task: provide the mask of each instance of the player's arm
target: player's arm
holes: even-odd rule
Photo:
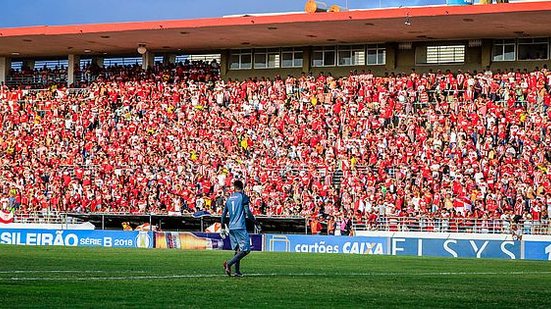
[[[247,218],[248,218],[254,222],[256,222],[256,219],[252,213],[249,206],[250,206],[250,202],[249,198],[245,195],[243,197],[243,207],[245,210]]]
[[[222,227],[224,227],[224,223],[226,216],[228,212],[228,208],[227,203],[226,201],[221,217],[221,223]]]

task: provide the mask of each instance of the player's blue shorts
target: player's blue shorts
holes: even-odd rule
[[[236,250],[238,248],[242,251],[250,251],[250,240],[249,235],[246,229],[238,229],[236,230],[231,230],[230,229],[229,234],[232,250]]]

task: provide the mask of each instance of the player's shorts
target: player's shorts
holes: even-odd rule
[[[233,250],[239,249],[241,251],[250,251],[250,240],[249,235],[246,229],[239,229],[235,230],[230,230],[229,233],[230,240],[232,249]]]

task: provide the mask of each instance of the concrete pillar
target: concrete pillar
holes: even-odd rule
[[[302,71],[307,74],[311,71],[312,59],[312,48],[310,47],[304,47],[303,52],[303,64]]]
[[[78,55],[71,54],[69,55],[68,56],[67,77],[67,85],[70,86],[74,84],[76,79],[75,72],[75,68],[79,68],[80,64],[80,56]]]
[[[492,61],[492,40],[482,40],[481,55],[481,60],[480,67],[482,68],[486,68],[486,67],[491,65]]]
[[[229,50],[224,50],[221,52],[220,67],[220,72],[221,78],[225,80],[227,76],[229,65],[229,60],[230,54]]]
[[[11,68],[11,59],[7,57],[0,57],[0,84],[2,84],[6,83],[9,72]]]
[[[105,67],[104,66],[104,58],[102,57],[94,57],[91,59],[91,63],[96,65],[101,68]]]
[[[35,60],[23,60],[22,63],[22,67],[25,67],[31,70],[34,70],[35,66]]]
[[[154,54],[149,51],[148,51],[142,55],[142,69],[146,70],[154,66]]]
[[[386,45],[385,43],[386,53],[386,58],[385,60],[386,64],[385,66],[387,70],[395,70],[396,68],[396,57],[397,45],[394,43],[387,43]]]
[[[175,64],[176,62],[176,54],[165,54],[163,57],[163,64],[167,65],[168,64]]]

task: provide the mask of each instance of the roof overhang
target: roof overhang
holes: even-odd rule
[[[0,29],[0,55],[16,58],[59,57],[69,54],[111,55],[134,54],[139,43],[144,43],[149,50],[156,52],[183,52],[212,51],[237,48],[295,46],[362,43],[493,38],[538,37],[551,36],[551,1],[486,5],[418,7],[362,10],[334,13],[317,13],[313,14],[299,13],[275,15],[248,16],[184,20],[55,26],[42,26]],[[405,24],[406,19],[410,20],[410,25]]]

